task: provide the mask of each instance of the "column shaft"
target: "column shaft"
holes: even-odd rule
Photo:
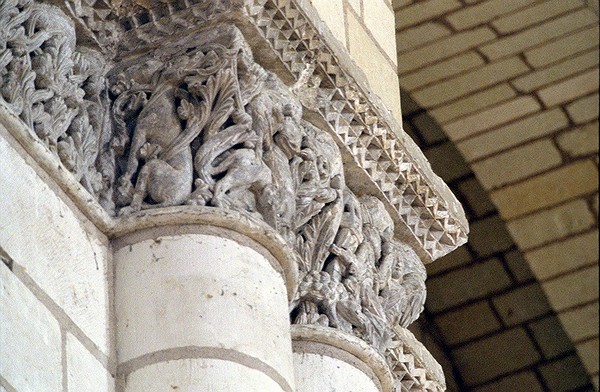
[[[119,373],[124,391],[163,391],[170,390],[221,391],[292,392],[294,383],[286,286],[277,264],[270,254],[248,238],[225,229],[197,226],[184,226],[183,228],[169,227],[145,230],[119,238],[115,243],[115,288]]]

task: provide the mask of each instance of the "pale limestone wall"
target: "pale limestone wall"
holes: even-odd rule
[[[517,1],[395,0],[400,85],[442,128],[461,153],[494,202],[519,247],[570,337],[594,381],[598,386],[598,69],[598,25],[597,2],[548,0],[544,1],[522,0]]]
[[[401,123],[401,116],[400,99],[398,87],[396,44],[394,37],[394,13],[392,7],[391,0],[309,0],[320,16],[333,34],[348,51],[351,57],[364,73],[374,93],[380,97],[396,119]]]
[[[53,187],[52,183],[25,154],[0,124],[0,244],[0,320],[0,385],[7,391],[50,391],[93,392],[114,390],[114,342],[110,329],[112,324],[111,305],[111,255],[106,237],[77,213],[64,195]]]

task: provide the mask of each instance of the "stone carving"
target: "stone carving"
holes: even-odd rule
[[[340,137],[344,146],[351,149],[396,206],[430,191],[417,184],[413,190],[407,179],[417,176],[399,162],[405,156],[392,138],[387,140],[375,113],[364,102],[360,92],[344,81],[340,68],[333,65],[340,88],[332,92],[321,86],[323,79],[333,79],[314,58],[292,89],[256,63],[242,33],[231,24],[221,24],[174,39],[170,45],[151,50],[108,67],[97,50],[75,46],[75,30],[69,19],[58,8],[25,0],[4,0],[0,5],[0,24],[7,27],[0,32],[0,96],[5,104],[24,121],[110,214],[127,215],[141,210],[180,205],[198,205],[237,210],[261,219],[276,229],[301,257],[299,291],[290,307],[295,323],[316,324],[337,328],[360,337],[391,359],[396,348],[394,326],[407,326],[420,315],[425,299],[425,268],[412,248],[393,239],[395,225],[384,204],[374,196],[357,197],[346,185],[339,146],[329,134],[303,119],[303,107],[323,113]],[[67,4],[94,37],[101,29],[86,7],[80,8]],[[423,207],[403,206],[404,217],[412,223],[416,214],[429,214],[432,201],[427,195]],[[388,181],[399,179],[406,170],[405,196],[390,187]],[[109,50],[114,41],[109,34],[98,40],[97,46]],[[351,111],[342,107],[352,100]]]
[[[312,269],[300,284],[298,301],[294,314],[296,323],[317,324],[333,327],[359,336],[383,353],[392,347],[393,327],[397,325],[406,327],[416,320],[422,311],[426,296],[425,280],[426,272],[418,256],[408,247],[393,239],[394,224],[382,203],[376,198],[369,196],[357,198],[347,188],[344,193],[344,210],[339,229],[323,269]]]
[[[0,100],[29,126],[46,146],[58,156],[63,164],[90,193],[105,201],[104,193],[107,184],[97,166],[99,150],[108,126],[108,117],[106,111],[106,97],[103,93],[103,60],[99,53],[91,50],[76,48],[75,31],[71,21],[57,8],[49,5],[34,3],[30,0],[5,0],[0,3],[0,89]]]

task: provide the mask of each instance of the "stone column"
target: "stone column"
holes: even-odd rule
[[[196,224],[190,224],[189,213],[145,214],[122,221],[121,229],[114,240],[115,284],[115,304],[117,323],[117,343],[119,379],[123,391],[223,391],[290,392],[294,390],[294,384],[288,301],[296,284],[292,271],[297,269],[293,259],[269,250],[280,245],[264,236],[261,245],[253,238],[260,229],[235,223],[219,210],[207,209],[206,214],[195,217]]]
[[[335,329],[311,325],[293,325],[292,330],[295,374],[296,380],[297,392],[335,391],[368,392],[392,391],[393,379],[388,365],[382,356],[364,341],[353,336]]]

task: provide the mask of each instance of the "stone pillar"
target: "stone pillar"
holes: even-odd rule
[[[330,328],[311,325],[293,325],[292,330],[295,374],[296,380],[297,392],[337,391],[364,392],[383,392],[392,390],[393,380],[389,367],[383,357],[364,341],[346,333]]]
[[[117,322],[117,344],[119,379],[123,391],[223,391],[290,392],[294,390],[294,384],[288,301],[295,285],[293,274],[283,272],[297,269],[291,259],[283,257],[275,258],[272,252],[245,234],[223,227],[229,225],[221,220],[219,227],[208,224],[177,224],[178,218],[176,214],[154,227],[134,230],[141,223],[156,220],[156,216],[128,219],[131,225],[125,227],[114,241],[115,283],[115,306]],[[212,209],[206,216],[219,216],[219,210]]]

